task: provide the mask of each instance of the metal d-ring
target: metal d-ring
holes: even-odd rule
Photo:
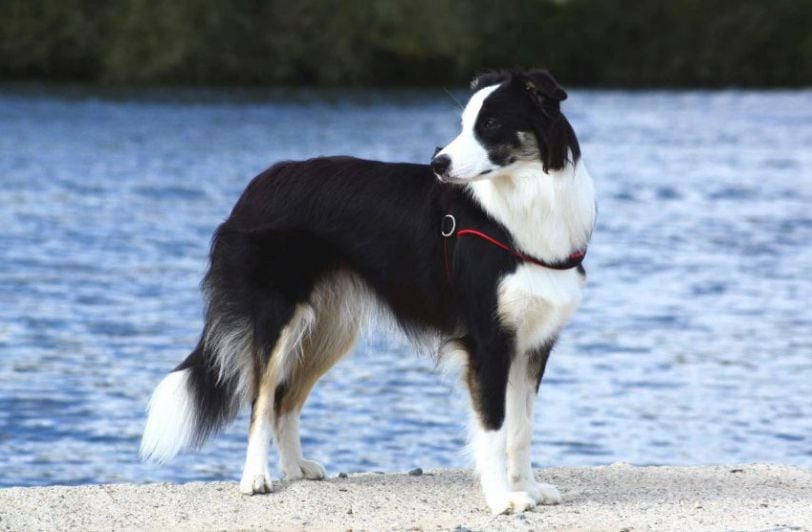
[[[454,216],[450,214],[446,214],[443,218],[443,222],[441,226],[441,233],[443,237],[449,237],[453,235],[456,229],[456,220]],[[447,233],[444,229],[447,219],[451,219],[451,228]]]

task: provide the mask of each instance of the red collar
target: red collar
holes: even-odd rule
[[[455,235],[457,238],[468,235],[477,237],[486,241],[504,250],[523,262],[527,262],[547,268],[558,270],[568,270],[579,266],[583,261],[586,255],[586,248],[571,253],[564,261],[556,262],[548,262],[520,252],[500,241],[478,230],[467,228],[458,230],[456,226],[456,219],[452,214],[446,214],[443,219],[443,226],[441,229],[441,235],[447,239]],[[444,261],[449,279],[452,279],[451,270],[448,258],[447,245],[447,240],[444,240]],[[448,230],[445,229],[448,221],[451,226]]]

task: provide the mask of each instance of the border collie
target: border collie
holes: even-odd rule
[[[254,178],[212,238],[209,269],[202,284],[206,303],[205,324],[197,347],[154,390],[141,446],[142,458],[164,462],[186,447],[197,447],[235,417],[242,405],[252,405],[246,461],[239,488],[243,494],[270,493],[272,485],[268,467],[268,446],[275,435],[283,471],[288,480],[325,478],[325,468],[302,455],[299,432],[300,411],[317,380],[352,349],[360,329],[373,309],[384,308],[411,340],[435,339],[439,357],[455,353],[465,356],[464,376],[473,409],[472,448],[486,502],[494,513],[522,512],[538,504],[557,504],[561,499],[556,487],[535,481],[530,459],[534,399],[557,335],[578,306],[586,274],[581,265],[596,217],[595,193],[574,132],[559,106],[567,95],[546,70],[483,73],[472,82],[472,95],[463,112],[460,134],[436,153],[430,165],[376,162],[348,157],[323,157],[300,162],[280,162]]]

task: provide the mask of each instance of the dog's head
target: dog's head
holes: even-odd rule
[[[563,169],[568,162],[575,163],[580,155],[578,141],[571,126],[560,110],[560,102],[566,99],[567,94],[546,70],[531,70],[519,72],[487,72],[476,77],[470,85],[473,93],[462,114],[462,131],[452,142],[437,152],[431,163],[432,170],[442,182],[465,183],[481,179],[489,179],[510,171],[512,166],[529,161],[540,161],[545,172]]]

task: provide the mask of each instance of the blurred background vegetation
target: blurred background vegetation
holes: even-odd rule
[[[471,0],[465,1],[417,0],[0,0],[0,80],[50,80],[113,83],[328,85],[438,85],[465,82],[476,69],[504,66],[546,66],[569,85],[635,87],[650,86],[796,86],[812,84],[812,0]]]

